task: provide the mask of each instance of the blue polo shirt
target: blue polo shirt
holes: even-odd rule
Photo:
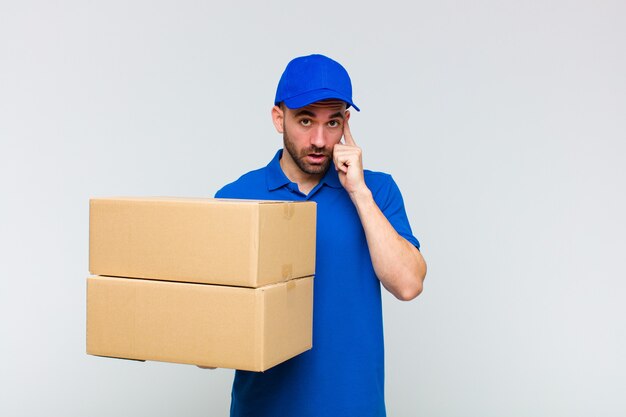
[[[282,153],[281,149],[266,167],[248,173],[215,193],[217,198],[239,198],[264,200],[315,201],[317,205],[316,273],[314,289],[313,348],[264,372],[236,371],[232,392],[231,417],[385,417],[384,386],[384,359],[381,285],[374,272],[363,228],[354,205],[341,185],[335,169],[332,165],[318,185],[307,195],[300,192],[297,185],[289,180],[283,172],[279,163]],[[419,243],[411,231],[400,192],[390,175],[366,170],[363,176],[378,206],[399,234],[419,248]]]

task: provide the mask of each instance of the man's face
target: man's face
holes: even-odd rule
[[[290,109],[285,106],[281,106],[282,114],[282,128],[284,147],[295,164],[302,172],[312,175],[323,175],[328,169],[332,160],[333,146],[341,141],[344,122],[350,115],[346,110],[346,105],[343,101],[329,100],[315,103],[299,109]]]

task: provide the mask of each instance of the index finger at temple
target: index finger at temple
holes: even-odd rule
[[[349,125],[348,120],[345,120],[343,130],[344,139],[346,144],[352,146],[357,146],[351,133]]]

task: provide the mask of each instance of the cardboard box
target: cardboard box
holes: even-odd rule
[[[90,274],[252,287],[258,287],[295,278],[314,275],[315,259],[316,208],[315,202],[289,202],[185,198],[98,198],[90,200],[90,243],[89,268]]]
[[[109,277],[88,277],[87,282],[87,354],[142,360],[150,360],[257,371],[263,371],[312,347],[313,276],[256,288],[233,287],[212,285]]]

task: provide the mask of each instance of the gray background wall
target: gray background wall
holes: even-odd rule
[[[362,113],[354,113],[351,126],[367,168],[391,172],[402,188],[413,228],[430,266],[424,293],[415,301],[403,304],[385,295],[388,415],[393,416],[625,416],[626,334],[625,318],[626,144],[626,3],[619,1],[500,1],[366,2],[350,0],[340,2],[62,1],[0,2],[0,252],[2,257],[0,287],[0,416],[226,416],[232,370],[205,371],[191,366],[103,359],[85,355],[85,278],[87,274],[88,200],[91,196],[124,195],[211,196],[222,185],[248,170],[265,165],[282,142],[270,124],[269,113],[278,77],[290,58],[319,51],[339,60],[350,70]]]

